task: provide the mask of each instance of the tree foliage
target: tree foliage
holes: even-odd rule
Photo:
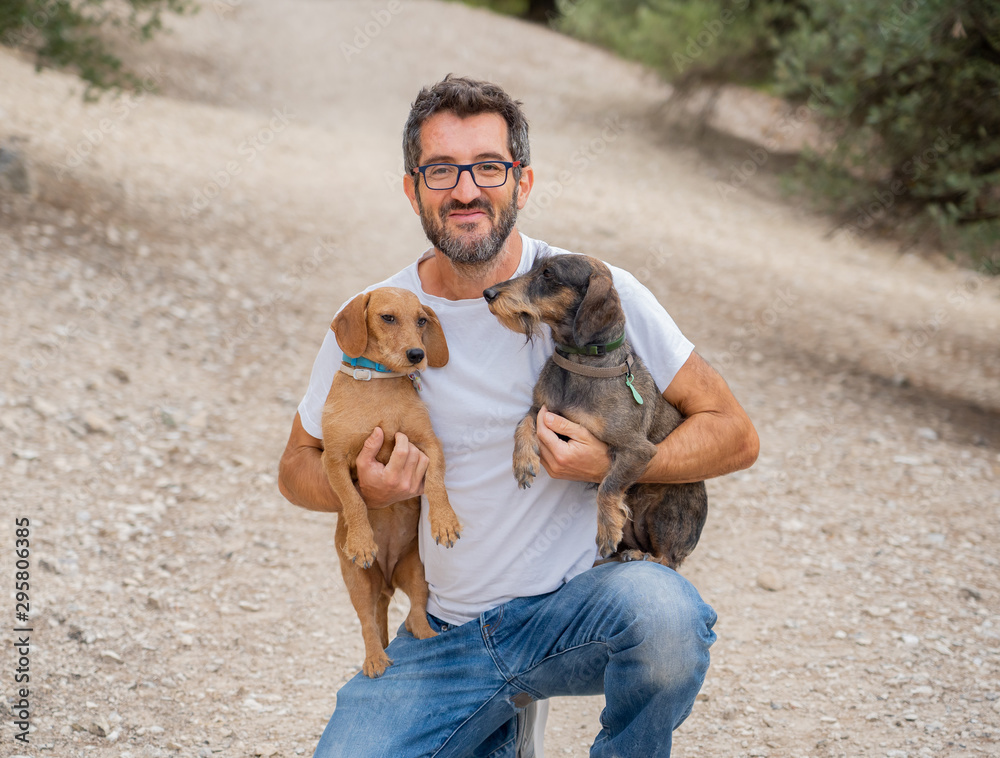
[[[124,67],[109,41],[109,31],[122,30],[141,40],[148,39],[162,27],[163,12],[183,13],[194,8],[191,0],[4,0],[0,5],[0,44],[26,50],[34,55],[37,67],[56,67],[73,69],[89,84],[88,93],[109,88],[129,88],[138,84],[137,78]]]
[[[853,228],[890,227],[908,218],[934,219],[943,239],[959,237],[987,250],[1000,240],[1000,0],[657,0],[556,0],[561,14],[554,25],[566,32],[651,66],[682,90],[701,82],[736,82],[775,91],[795,101],[814,103],[837,147],[824,156],[806,156],[798,172],[817,197],[852,220]]]
[[[774,75],[782,91],[793,98],[819,91],[825,94],[821,111],[837,132],[837,149],[823,161],[875,183],[882,205],[900,203],[929,208],[943,218],[960,224],[1000,219],[1000,0],[902,0],[892,7],[852,0],[811,0],[788,36],[778,57]]]

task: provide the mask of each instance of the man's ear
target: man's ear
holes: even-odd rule
[[[518,209],[520,210],[524,208],[534,183],[534,175],[532,166],[527,166],[522,169],[520,178],[518,182]]]
[[[410,173],[403,176],[403,186],[404,192],[409,200],[414,211],[418,215],[420,215],[420,208],[416,196],[418,189],[416,186],[416,178],[414,174]]]
[[[336,316],[330,327],[334,331],[337,342],[343,352],[351,358],[361,357],[366,349],[368,340],[367,325],[367,310],[370,297],[370,293],[364,293],[356,297]]]

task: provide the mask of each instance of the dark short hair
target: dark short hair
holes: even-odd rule
[[[422,88],[412,106],[405,126],[403,138],[404,168],[408,175],[419,163],[421,149],[420,136],[421,128],[428,118],[440,112],[451,112],[461,118],[486,113],[498,113],[507,122],[508,146],[513,161],[521,161],[521,166],[528,166],[530,159],[530,152],[528,134],[528,122],[521,108],[522,102],[513,99],[498,85],[466,77],[458,77],[448,74],[444,79],[430,87]],[[515,177],[519,177],[520,171],[515,168]]]

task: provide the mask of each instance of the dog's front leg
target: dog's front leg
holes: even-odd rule
[[[354,485],[348,468],[343,461],[337,461],[334,455],[329,455],[324,451],[322,459],[328,479],[341,504],[341,511],[339,517],[345,525],[347,531],[344,543],[344,553],[353,562],[367,569],[374,565],[377,553],[377,547],[367,513],[367,506]]]
[[[430,460],[425,478],[425,492],[428,502],[428,514],[434,539],[437,544],[453,547],[460,536],[461,526],[450,503],[444,481],[445,467],[443,451],[435,436],[425,440],[421,447]]]
[[[540,453],[537,432],[536,420],[540,407],[532,407],[516,428],[513,461],[513,472],[521,489],[530,488],[532,482],[541,469]]]
[[[598,519],[597,543],[602,557],[607,557],[613,554],[622,539],[626,520],[631,517],[631,512],[625,499],[625,493],[639,478],[656,452],[656,445],[646,440],[641,440],[635,447],[610,449],[611,466],[606,476],[599,485],[597,495]]]

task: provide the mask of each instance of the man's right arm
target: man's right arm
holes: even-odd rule
[[[385,466],[375,458],[383,443],[383,431],[376,427],[366,441],[357,458],[358,488],[369,509],[382,507],[422,494],[424,477],[429,462],[427,457],[401,433],[396,433],[394,450]],[[322,463],[323,441],[305,431],[296,412],[287,444],[280,461],[278,483],[281,494],[292,504],[311,510],[325,512],[341,512],[340,500],[331,488]]]

